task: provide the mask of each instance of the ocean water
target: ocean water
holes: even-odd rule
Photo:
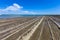
[[[21,17],[22,16],[14,15],[0,15],[0,19],[4,19],[9,18]]]
[[[34,15],[11,15],[13,14],[8,15],[4,14],[5,15],[0,15],[0,19],[12,18],[21,17],[32,17]]]

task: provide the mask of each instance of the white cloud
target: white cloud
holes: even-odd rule
[[[25,13],[29,13],[29,11],[22,11]]]
[[[9,6],[5,9],[3,10],[6,10],[15,11],[20,9],[23,8],[23,7],[15,3],[11,6]]]
[[[22,10],[23,7],[15,3],[11,6],[9,6],[4,9],[0,9],[0,14],[34,14],[34,12],[28,11],[26,11]]]

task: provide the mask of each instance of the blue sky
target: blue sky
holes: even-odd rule
[[[45,15],[48,14],[46,15],[52,14],[50,15],[54,14],[52,15],[57,14],[59,14],[60,16],[60,0],[0,0],[0,14],[36,14],[41,15],[41,14]]]

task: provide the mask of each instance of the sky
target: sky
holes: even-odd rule
[[[0,0],[0,15],[3,14],[26,14],[39,15],[60,15],[60,0]]]

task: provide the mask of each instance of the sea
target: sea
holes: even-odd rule
[[[4,15],[0,15],[0,19],[12,18],[21,17],[28,17],[37,16],[35,15],[22,15],[10,14],[2,14]]]

